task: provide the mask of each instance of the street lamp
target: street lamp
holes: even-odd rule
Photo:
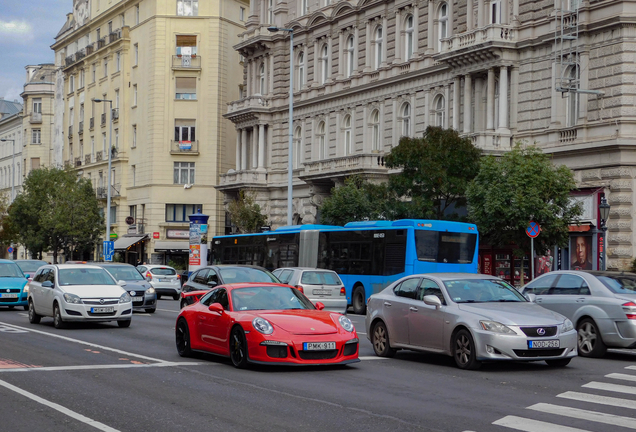
[[[109,133],[108,156],[108,164],[107,187],[107,193],[106,216],[106,241],[110,241],[110,231],[111,223],[110,225],[111,189],[111,177],[112,155],[112,100],[98,99],[94,99],[94,102],[100,103],[102,102],[109,103]]]
[[[600,225],[601,229],[603,233],[603,266],[602,270],[606,270],[607,266],[607,246],[606,248],[607,243],[606,236],[607,228],[606,223],[609,217],[610,209],[611,208],[606,199],[604,195],[601,199],[601,203],[599,206],[600,220],[601,218]]]
[[[290,84],[289,91],[289,126],[288,159],[288,187],[287,202],[288,206],[287,213],[287,225],[292,225],[292,208],[293,186],[293,86],[294,64],[293,37],[293,29],[281,28],[274,26],[268,27],[268,31],[272,32],[285,31],[289,33],[290,37],[290,76],[289,80]]]
[[[4,142],[11,141],[12,143],[13,150],[12,151],[12,164],[11,183],[11,203],[14,199],[14,181],[15,161],[15,140],[11,139],[0,139],[0,141]]]

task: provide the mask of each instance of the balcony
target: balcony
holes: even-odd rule
[[[117,108],[113,108],[111,113],[113,121],[117,121],[119,118],[119,109]]]
[[[82,165],[82,157],[80,156],[81,157],[76,157],[74,160],[74,166],[77,167],[81,167]]]
[[[88,155],[85,155],[85,159],[84,164],[87,165],[91,163],[92,161],[92,157],[89,153]]]
[[[103,160],[103,151],[98,151],[96,154],[96,162],[99,162]]]
[[[122,37],[122,33],[121,29],[117,29],[109,34],[108,39],[109,37],[109,43],[113,43],[118,40]]]
[[[199,155],[198,140],[193,141],[171,141],[170,153],[174,155],[188,155],[197,156]]]
[[[115,197],[116,198],[121,196],[120,192],[121,188],[121,184],[115,184],[111,186],[110,190],[111,198]],[[97,198],[102,199],[107,199],[107,193],[108,191],[106,187],[97,187],[96,192]]]
[[[315,184],[323,184],[331,185],[334,178],[342,178],[357,174],[364,176],[372,175],[376,178],[388,179],[389,170],[385,166],[383,153],[366,154],[347,156],[306,163],[304,165],[304,169],[300,171],[299,178],[308,183]]]
[[[242,171],[233,171],[220,175],[220,183],[216,188],[219,190],[231,190],[262,186],[267,186],[268,181],[268,176],[266,171],[248,170],[244,170]]]
[[[172,55],[172,66],[173,70],[185,69],[190,70],[201,70],[201,57],[198,55]]]
[[[97,48],[98,50],[106,46],[106,37],[103,37],[97,41]]]
[[[107,114],[103,113],[101,115],[101,126],[105,126],[106,122],[106,115]]]
[[[83,133],[83,123],[85,122],[81,121],[80,121],[78,125],[78,134],[82,135]]]
[[[89,121],[89,129],[92,130],[94,129],[94,117],[91,117]]]
[[[33,124],[38,123],[42,123],[42,114],[38,112],[32,112],[31,114],[30,123]]]
[[[466,64],[466,62],[482,62],[485,60],[503,58],[501,48],[515,48],[518,36],[516,28],[510,25],[496,24],[492,24],[487,26],[456,34],[448,38],[442,40],[442,44],[440,53],[433,56],[435,60],[448,63],[454,66],[460,67]]]
[[[85,47],[86,53],[86,55],[90,55],[91,54],[95,51],[94,44],[93,42]]]

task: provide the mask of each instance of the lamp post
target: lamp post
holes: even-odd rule
[[[12,151],[12,164],[11,183],[11,203],[14,199],[14,181],[15,161],[15,140],[11,139],[0,139],[0,141],[4,142],[11,141],[13,150]]]
[[[284,31],[290,34],[290,75],[289,80],[290,84],[289,91],[289,130],[288,153],[288,185],[287,202],[288,206],[287,213],[287,225],[292,225],[293,177],[293,86],[294,64],[293,39],[293,29],[281,28],[275,26],[267,27],[270,32]]]
[[[604,195],[601,199],[601,203],[599,206],[600,220],[600,226],[603,233],[603,245],[602,243],[603,251],[602,270],[606,270],[607,266],[607,239],[606,241],[607,226],[606,224],[609,217],[610,209],[611,208],[606,199]]]
[[[107,187],[107,193],[106,216],[106,237],[105,241],[110,241],[110,226],[111,228],[110,219],[111,195],[111,177],[112,155],[112,100],[98,99],[94,99],[94,102],[100,103],[102,102],[109,103],[109,133],[108,156],[108,164]]]

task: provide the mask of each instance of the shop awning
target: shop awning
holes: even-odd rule
[[[156,241],[154,248],[155,252],[168,251],[172,251],[189,252],[189,242],[185,241]]]
[[[114,244],[114,250],[127,250],[131,246],[140,241],[146,240],[149,237],[146,235],[142,235],[140,236],[128,236],[122,237],[116,240]]]

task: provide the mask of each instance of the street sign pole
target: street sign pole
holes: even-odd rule
[[[534,267],[534,247],[533,243],[534,238],[532,236],[531,238],[531,254],[530,258],[531,262],[531,280],[533,280],[535,276]]]
[[[526,229],[526,234],[530,237],[531,241],[531,254],[530,258],[531,262],[531,280],[534,279],[535,274],[534,273],[534,244],[533,240],[540,234],[541,229],[539,224],[533,221],[530,221],[529,225]],[[523,270],[523,263],[522,265],[522,272]]]

